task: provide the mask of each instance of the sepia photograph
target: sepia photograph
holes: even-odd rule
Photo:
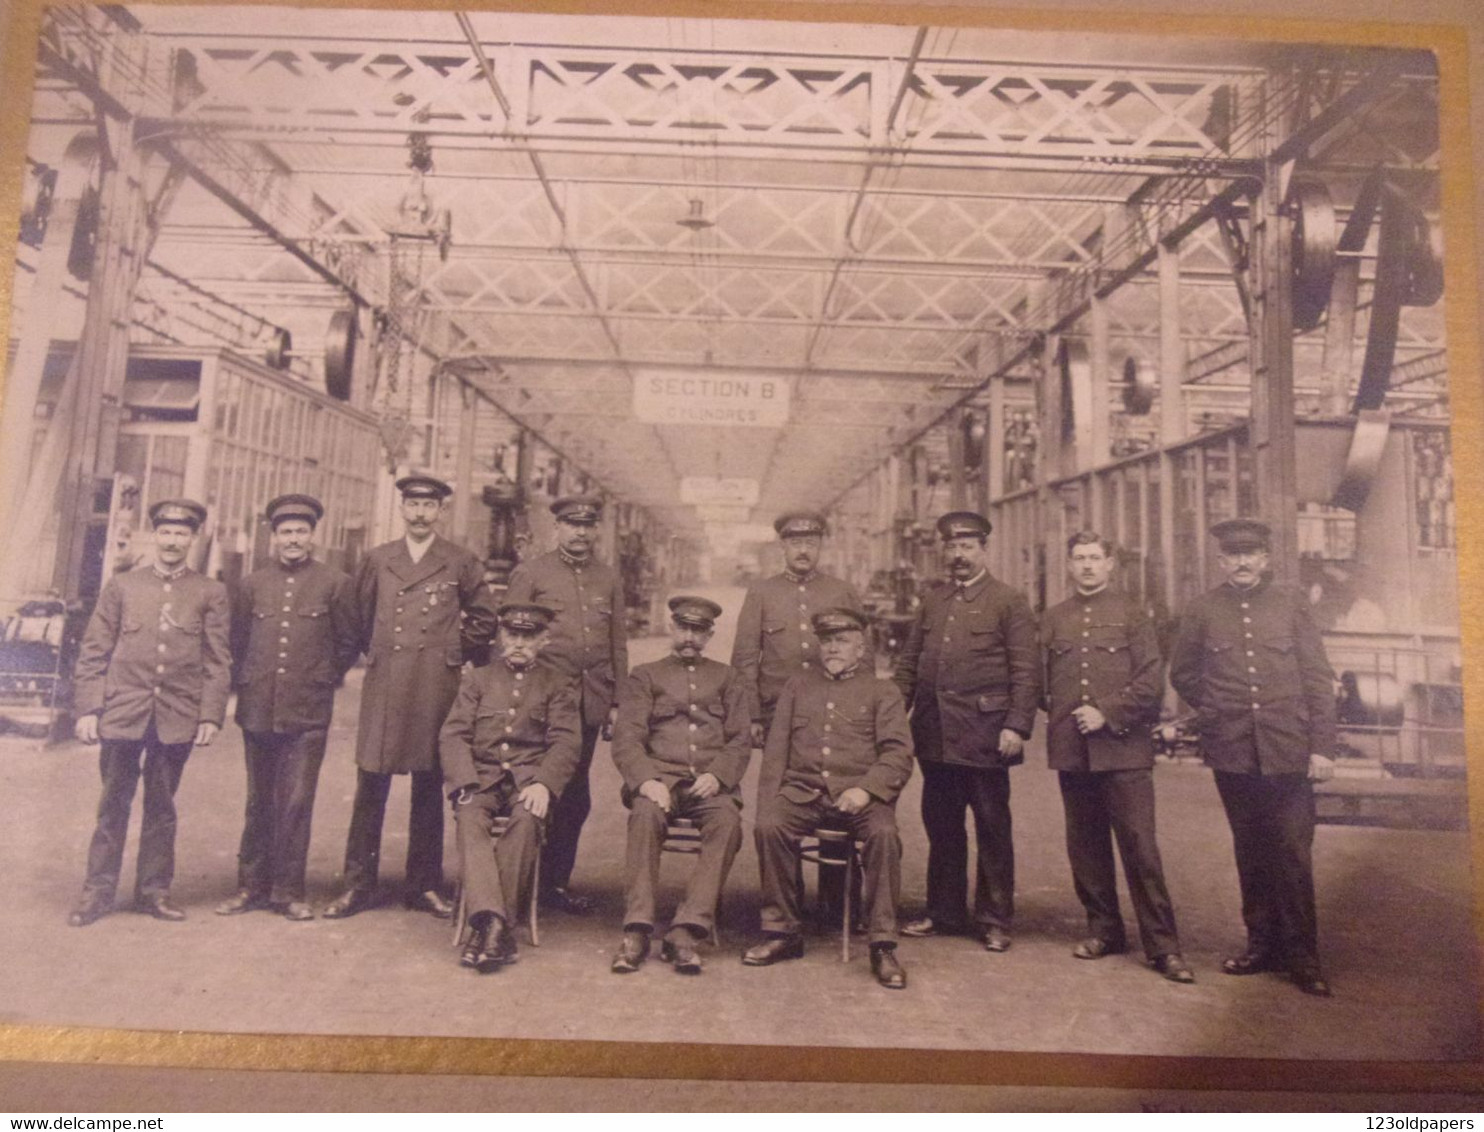
[[[31,41],[7,46],[30,69],[3,213],[16,219],[0,444],[0,741],[1,1024],[68,1031],[590,1042],[617,1075],[708,1075],[749,1051],[794,1049],[1465,1065],[1483,1056],[1469,813],[1459,515],[1454,468],[1483,426],[1469,220],[1467,137],[1449,135],[1445,67],[1421,41],[1210,34],[996,24],[990,14],[778,17],[133,3],[40,8]]]

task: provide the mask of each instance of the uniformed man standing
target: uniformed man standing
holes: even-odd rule
[[[948,580],[925,592],[919,613],[899,656],[894,676],[910,709],[914,745],[923,772],[922,815],[929,842],[926,915],[903,926],[904,935],[925,936],[962,933],[966,928],[967,868],[966,809],[973,811],[977,856],[977,876],[973,906],[973,930],[991,953],[1008,950],[1013,913],[1014,873],[1009,767],[1021,763],[1040,697],[1037,627],[1024,596],[988,574],[987,540],[992,524],[977,512],[959,511],[945,514],[937,522]]]
[[[1156,839],[1151,725],[1158,717],[1164,687],[1162,662],[1153,625],[1133,598],[1109,588],[1116,560],[1112,545],[1094,531],[1081,531],[1069,537],[1067,562],[1075,594],[1044,613],[1041,628],[1046,690],[1048,767],[1057,771],[1064,808],[1066,844],[1076,893],[1086,912],[1089,935],[1072,950],[1075,958],[1092,960],[1127,950],[1114,867],[1113,842],[1115,836],[1148,963],[1167,979],[1181,984],[1195,981],[1183,959]]]
[[[186,558],[207,515],[206,507],[190,499],[159,501],[149,509],[155,552],[153,566],[110,577],[104,586],[82,640],[74,674],[76,738],[86,744],[101,743],[100,766],[103,787],[82,896],[68,920],[74,926],[87,926],[111,911],[120,874],[133,795],[142,773],[144,792],[134,907],[164,921],[182,921],[186,914],[170,901],[177,822],[173,799],[192,746],[209,746],[223,722],[230,680],[228,595],[224,586],[189,569]]]
[[[372,548],[361,562],[354,581],[367,660],[356,744],[357,785],[346,849],[344,892],[323,911],[327,918],[344,918],[371,905],[377,880],[385,806],[393,774],[411,774],[411,804],[405,880],[405,906],[447,919],[454,908],[442,892],[443,802],[437,744],[439,731],[458,692],[462,664],[493,637],[495,616],[484,587],[482,563],[472,553],[434,532],[451,487],[429,475],[409,475],[397,480],[406,537]]]
[[[537,604],[508,602],[498,608],[498,659],[487,666],[465,670],[457,699],[440,733],[445,786],[452,800],[463,867],[463,895],[468,925],[459,964],[487,973],[517,959],[517,944],[509,923],[525,901],[534,897],[530,890],[542,831],[579,760],[580,721],[575,690],[558,671],[536,661],[547,641],[553,610]],[[502,815],[511,818],[507,829],[491,847],[491,822]]]
[[[247,774],[246,816],[239,850],[238,893],[215,908],[219,915],[236,915],[267,906],[293,921],[313,920],[313,910],[305,900],[305,872],[315,794],[332,715],[334,692],[360,652],[360,627],[351,580],[343,573],[313,558],[314,534],[324,509],[318,500],[306,494],[285,494],[269,502],[264,511],[271,528],[272,562],[244,578],[232,591],[232,648],[237,699],[236,720],[243,731]]]
[[[748,698],[740,676],[733,668],[702,656],[722,607],[705,598],[682,595],[671,598],[672,655],[635,668],[620,688],[612,752],[623,780],[623,798],[629,809],[625,878],[626,900],[623,940],[610,968],[616,973],[636,972],[649,953],[661,856],[669,819],[692,819],[700,829],[700,848],[683,900],[662,945],[661,958],[683,974],[700,974],[703,965],[694,945],[713,931],[718,899],[741,841],[740,786],[750,755]]]
[[[543,662],[553,664],[572,684],[578,696],[582,718],[581,755],[576,771],[555,807],[548,838],[541,855],[541,903],[578,915],[590,911],[591,901],[568,890],[581,831],[591,807],[589,777],[592,757],[601,732],[612,727],[617,681],[627,674],[627,636],[622,583],[618,571],[595,559],[594,550],[603,501],[593,496],[571,496],[556,500],[550,507],[556,519],[557,549],[520,564],[512,574],[506,594],[507,601],[542,604],[555,611]]]
[[[1319,961],[1312,861],[1314,818],[1312,781],[1330,776],[1336,735],[1334,676],[1302,593],[1274,582],[1268,574],[1270,531],[1264,522],[1235,518],[1212,526],[1224,583],[1193,601],[1180,619],[1171,658],[1171,683],[1196,712],[1203,759],[1211,768],[1232,831],[1247,938],[1246,951],[1223,962],[1223,971],[1234,976],[1285,969],[1304,993],[1325,997],[1332,993]]]
[[[824,610],[812,617],[821,665],[790,678],[780,693],[765,748],[759,781],[755,833],[761,869],[763,940],[743,952],[742,963],[761,967],[804,955],[798,874],[800,840],[821,825],[844,830],[863,843],[862,859],[872,972],[880,984],[892,990],[906,987],[906,975],[895,955],[901,847],[894,804],[911,773],[912,744],[901,696],[890,681],[878,679],[866,665],[865,616],[854,608]]]

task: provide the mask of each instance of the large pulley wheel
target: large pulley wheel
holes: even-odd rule
[[[332,315],[326,337],[324,357],[324,374],[327,392],[330,396],[342,401],[348,401],[351,395],[353,367],[357,335],[356,314],[355,310],[340,310]]]
[[[1337,222],[1333,201],[1326,187],[1318,181],[1296,178],[1290,188],[1290,202],[1293,214],[1291,257],[1292,279],[1292,319],[1295,331],[1307,331],[1317,326],[1328,307],[1335,275],[1337,240]]]
[[[292,335],[286,328],[275,328],[265,350],[264,361],[269,368],[281,371],[289,369],[292,353]]]
[[[1407,223],[1406,277],[1401,302],[1405,306],[1425,307],[1434,305],[1442,297],[1444,282],[1440,233],[1428,220],[1422,210],[1408,202]]]

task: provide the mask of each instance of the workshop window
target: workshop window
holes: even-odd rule
[[[1411,432],[1413,503],[1416,542],[1420,548],[1432,550],[1456,550],[1456,525],[1453,475],[1449,434],[1444,430],[1419,430]]]

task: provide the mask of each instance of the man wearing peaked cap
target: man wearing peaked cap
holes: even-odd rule
[[[867,656],[864,614],[850,607],[832,607],[816,611],[811,620],[819,649],[820,665],[793,675],[782,688],[768,735],[759,777],[755,831],[764,903],[760,919],[764,938],[743,953],[743,965],[764,966],[802,956],[804,949],[797,872],[801,839],[820,827],[842,830],[863,843],[864,907],[867,914],[872,974],[884,988],[904,989],[907,975],[895,956],[901,849],[894,804],[912,771],[912,744],[901,696],[890,681],[876,678]]]
[[[264,514],[271,528],[271,560],[232,587],[232,647],[234,685],[238,693],[236,719],[243,731],[247,778],[246,812],[239,853],[238,893],[215,908],[219,915],[234,915],[268,907],[297,922],[314,918],[305,896],[305,869],[318,776],[325,752],[335,691],[360,652],[360,625],[353,587],[347,575],[313,558],[315,532],[324,508],[314,496],[295,493],[278,496],[266,505]]]
[[[229,692],[228,597],[224,586],[189,569],[187,558],[207,511],[193,499],[161,500],[149,508],[155,551],[153,566],[112,576],[104,585],[82,640],[74,669],[75,737],[85,744],[100,743],[101,802],[88,854],[85,889],[68,922],[82,927],[111,912],[121,868],[133,796],[141,776],[144,781],[143,817],[140,830],[135,895],[135,907],[163,921],[182,921],[186,914],[170,902],[176,827],[174,797],[192,746],[209,746],[222,723]]]
[[[474,554],[435,532],[450,486],[433,476],[418,474],[398,479],[405,536],[371,549],[363,558],[354,577],[362,646],[368,657],[356,743],[357,785],[346,849],[343,892],[323,912],[329,919],[350,916],[371,905],[377,882],[385,806],[393,774],[411,774],[411,806],[405,877],[405,906],[446,919],[454,909],[442,892],[443,811],[437,735],[459,690],[461,666],[487,646],[495,631],[495,615],[483,582],[483,565]]]
[[[1336,738],[1334,677],[1304,594],[1273,581],[1268,571],[1270,531],[1264,522],[1235,518],[1212,526],[1224,583],[1192,600],[1180,620],[1170,659],[1170,681],[1182,698],[1196,710],[1203,760],[1211,767],[1232,832],[1247,939],[1245,951],[1224,961],[1225,974],[1243,975],[1272,970],[1286,971],[1303,992],[1326,998],[1331,992],[1319,959],[1312,861],[1314,822],[1312,781],[1329,777]]]
[[[918,615],[899,656],[894,677],[910,709],[915,750],[924,775],[921,809],[929,844],[926,915],[903,926],[904,934],[919,936],[962,933],[966,928],[968,849],[965,811],[973,811],[977,866],[971,930],[991,953],[1008,949],[1013,915],[1014,873],[1009,768],[1023,761],[1023,744],[1030,737],[1039,700],[1039,658],[1036,625],[1024,595],[989,575],[986,543],[992,524],[977,512],[957,511],[944,514],[937,522],[947,580],[925,591]]]
[[[664,938],[660,956],[682,974],[699,974],[703,966],[694,945],[714,931],[716,904],[741,841],[740,784],[750,757],[747,697],[740,677],[732,667],[702,656],[722,607],[703,597],[680,595],[669,600],[672,617],[671,654],[662,660],[636,667],[620,686],[612,752],[623,781],[623,801],[629,809],[625,874],[626,902],[623,937],[610,969],[618,974],[635,972],[647,956],[654,924],[661,853],[669,820],[690,819],[699,827],[700,847],[683,899]]]
[[[462,864],[465,923],[459,964],[487,973],[516,959],[517,949],[512,924],[524,902],[535,898],[531,890],[543,829],[550,823],[553,807],[569,784],[579,758],[580,722],[575,690],[552,666],[536,663],[547,643],[554,610],[537,602],[507,602],[498,608],[497,661],[464,671],[457,699],[440,733],[445,789],[452,801]],[[491,845],[491,827],[496,818],[509,817],[506,831]]]
[[[523,562],[512,573],[506,595],[510,601],[532,601],[549,605],[555,612],[544,657],[571,683],[580,705],[582,722],[580,759],[571,781],[556,805],[541,860],[541,903],[576,915],[590,911],[591,902],[569,890],[582,828],[590,809],[589,768],[600,735],[612,728],[616,685],[628,670],[626,611],[621,578],[616,570],[596,558],[595,547],[603,501],[592,495],[572,495],[555,500],[550,507],[555,519],[557,549]]]

